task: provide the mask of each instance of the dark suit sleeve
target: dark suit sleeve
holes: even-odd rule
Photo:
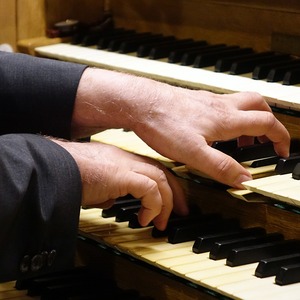
[[[55,143],[40,136],[31,134],[9,134],[0,137],[0,207],[0,281],[31,276],[66,268],[71,266],[73,262],[81,198],[81,187],[80,174],[76,163],[67,151]]]
[[[38,133],[66,138],[70,138],[70,127],[75,97],[80,78],[86,66],[78,64],[58,61],[54,60],[34,57],[28,55],[7,53],[0,51],[0,134],[11,133]]]

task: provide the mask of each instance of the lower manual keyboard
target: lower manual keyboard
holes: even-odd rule
[[[300,205],[300,181],[292,178],[292,173],[281,175],[275,175],[263,178],[256,179],[251,181],[245,182],[242,184],[249,190],[254,192],[291,205],[299,207]]]
[[[152,227],[134,229],[128,228],[128,222],[115,222],[114,218],[101,218],[101,210],[97,209],[81,210],[80,223],[80,234],[101,244],[114,249],[122,253],[169,273],[182,278],[193,284],[206,288],[231,299],[299,299],[300,287],[300,283],[296,283],[284,286],[275,285],[275,276],[263,278],[258,278],[254,275],[258,263],[252,263],[236,267],[230,267],[226,265],[226,259],[216,260],[209,259],[209,252],[198,254],[193,253],[192,248],[195,241],[189,241],[176,244],[171,244],[167,242],[167,237],[153,238],[151,234]]]

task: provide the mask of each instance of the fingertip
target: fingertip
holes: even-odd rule
[[[161,231],[165,230],[167,228],[168,220],[162,220],[161,218],[157,218],[153,220],[153,223],[156,228]]]

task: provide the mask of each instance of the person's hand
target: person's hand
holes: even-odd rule
[[[248,92],[224,95],[175,87],[156,81],[104,70],[88,68],[84,73],[78,89],[72,123],[73,132],[75,136],[95,133],[100,130],[108,128],[127,128],[132,130],[151,147],[164,156],[192,167],[225,184],[235,187],[242,188],[241,182],[251,179],[251,175],[236,160],[209,146],[215,141],[222,141],[234,138],[239,138],[242,145],[249,144],[253,137],[259,137],[260,142],[272,141],[277,155],[285,157],[289,155],[289,147],[290,137],[284,126],[276,119],[264,98],[258,94]]]
[[[209,146],[215,141],[221,141],[239,138],[239,145],[251,144],[253,137],[258,137],[261,142],[272,141],[276,152],[279,156],[287,157],[289,153],[289,147],[290,139],[289,134],[285,127],[276,119],[267,103],[258,93],[239,93],[228,95],[219,95],[207,92],[182,89],[171,89],[172,97],[159,99],[152,105],[151,114],[144,114],[141,108],[138,114],[141,122],[136,122],[133,129],[146,143],[160,153],[172,159],[186,164],[204,173],[221,182],[235,187],[242,188],[241,182],[251,179],[251,175],[238,163],[234,159]]]
[[[141,200],[142,207],[139,212],[139,222],[143,227],[153,220],[155,226],[159,229],[164,229],[172,209],[179,214],[187,214],[188,210],[183,190],[174,176],[162,165],[154,160],[124,151],[116,147],[99,143],[80,143],[59,141],[55,141],[69,152],[76,161],[80,171],[82,180],[82,204],[94,207],[106,208],[111,206],[116,198],[129,194]]]

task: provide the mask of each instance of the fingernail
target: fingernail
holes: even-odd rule
[[[244,189],[244,186],[241,184],[246,181],[252,180],[252,177],[250,176],[248,176],[244,174],[242,175],[240,175],[236,180],[234,183],[234,186],[240,188]]]

